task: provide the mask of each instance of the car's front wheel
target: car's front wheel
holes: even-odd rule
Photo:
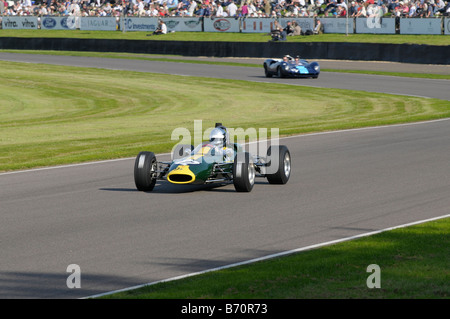
[[[156,183],[157,173],[157,163],[155,155],[153,152],[144,152],[139,153],[135,160],[134,173],[135,185],[139,191],[152,191]]]
[[[253,162],[250,157],[250,153],[244,152],[242,153],[238,153],[235,157],[233,165],[233,181],[236,191],[241,192],[250,192],[254,186],[256,173],[255,167]]]
[[[269,164],[269,167],[267,167],[267,172],[266,176],[269,183],[272,184],[286,184],[290,178],[291,172],[291,158],[290,153],[288,149],[285,145],[278,145],[276,150],[274,146],[270,146],[267,153],[267,160]]]
[[[278,67],[277,70],[277,76],[280,78],[284,77],[284,76],[282,72],[281,67]]]

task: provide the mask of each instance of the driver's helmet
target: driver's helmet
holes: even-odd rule
[[[210,143],[214,145],[214,146],[218,146],[222,147],[226,145],[228,137],[228,133],[226,128],[222,126],[217,126],[211,131],[210,136]]]

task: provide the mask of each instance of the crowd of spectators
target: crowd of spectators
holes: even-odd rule
[[[429,17],[450,16],[450,0],[357,0],[332,0],[64,0],[0,0],[0,15],[21,16],[25,15],[44,16],[50,15],[59,16],[73,15],[78,16],[113,16],[118,17],[123,15],[130,16],[155,17],[176,16],[199,17],[268,17],[273,18],[290,17],[363,17],[384,16],[413,18],[418,17],[422,18]]]

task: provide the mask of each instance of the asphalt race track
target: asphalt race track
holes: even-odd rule
[[[262,67],[263,59],[246,59],[245,62],[261,64],[261,68],[245,68],[230,66],[177,63],[154,61],[119,59],[66,56],[58,56],[27,54],[0,53],[0,60],[20,62],[41,63],[60,65],[65,65],[146,72],[176,74],[186,76],[196,76],[278,83],[286,83],[296,85],[303,85],[315,87],[336,88],[417,96],[450,100],[449,81],[443,80],[408,78],[401,78],[389,76],[376,76],[376,75],[321,72],[318,80],[306,79],[290,79],[266,78]],[[412,68],[417,69],[417,65],[394,63],[380,63],[380,70],[390,71],[394,64],[398,69],[399,65],[404,67],[406,72],[411,72]],[[423,66],[420,70],[428,73],[430,68],[437,68],[450,71],[450,66]],[[334,62],[336,69],[344,63]]]
[[[287,185],[269,185],[264,178],[259,180],[251,193],[236,193],[233,186],[178,186],[159,181],[153,193],[137,192],[133,178],[134,158],[0,174],[0,298],[79,298],[156,281],[247,260],[301,247],[449,214],[450,200],[450,118],[422,123],[380,127],[292,137],[281,140],[291,151],[293,168],[292,177]],[[142,61],[25,55],[16,54],[8,56],[2,53],[0,59],[99,67],[202,76],[211,76],[211,72],[221,77],[246,80],[280,82],[293,84],[377,91],[433,97],[449,100],[448,80],[399,79],[390,77],[324,73],[316,80],[265,79],[262,69],[216,66]],[[81,288],[68,289],[66,282],[70,274],[66,268],[72,264],[79,265],[81,273]],[[368,265],[377,261],[367,260]],[[168,159],[163,154],[159,159]]]

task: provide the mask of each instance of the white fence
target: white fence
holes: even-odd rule
[[[71,16],[63,17],[49,16],[45,17],[23,16],[2,16],[0,26],[4,29],[26,29],[67,30],[78,29],[82,30],[125,31],[139,31],[152,32],[158,27],[158,17],[75,17]],[[372,34],[420,34],[437,35],[441,34],[450,35],[450,17],[436,18],[403,18],[397,23],[396,18],[374,17],[376,18],[321,18],[325,33],[349,33]],[[245,33],[269,33],[274,27],[275,20],[270,18],[210,18],[188,17],[166,17],[161,19],[166,23],[169,32],[173,31],[180,32],[215,32],[222,33],[226,32]],[[314,29],[315,18],[279,18],[278,22],[285,28],[287,21],[296,21],[301,27],[303,31]]]

